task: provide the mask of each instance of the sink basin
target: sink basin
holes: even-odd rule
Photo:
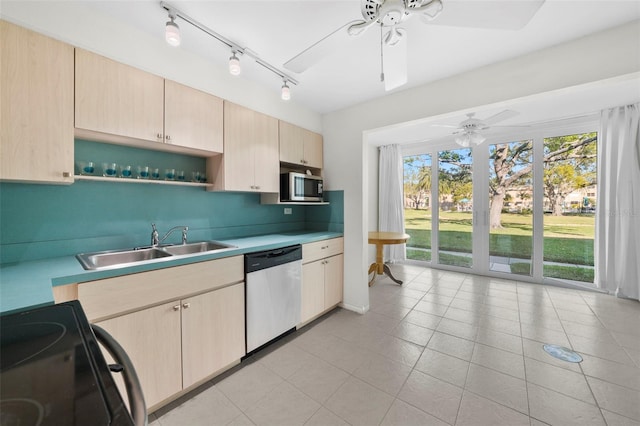
[[[180,245],[153,247],[148,247],[133,249],[108,251],[89,253],[82,253],[75,256],[85,270],[97,270],[127,266],[138,263],[176,256],[204,253],[225,250],[237,247],[216,241],[204,241]]]
[[[189,254],[202,253],[221,250],[231,248],[235,248],[235,246],[230,245],[214,241],[202,241],[204,242],[199,242],[163,247],[162,250],[173,255],[185,255]]]
[[[96,270],[116,266],[124,266],[133,263],[141,262],[161,258],[170,257],[171,254],[156,248],[148,248],[136,250],[122,250],[88,253],[79,254],[75,256],[86,270]]]

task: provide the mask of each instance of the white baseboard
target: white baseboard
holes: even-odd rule
[[[360,307],[359,306],[355,306],[343,303],[341,303],[338,305],[342,308],[361,314],[365,314],[370,308],[370,306],[368,305]]]

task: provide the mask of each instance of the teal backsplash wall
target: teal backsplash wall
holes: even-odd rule
[[[114,182],[92,181],[77,181],[69,186],[59,186],[4,183],[0,184],[0,263],[6,263],[70,255],[82,252],[125,248],[150,244],[151,223],[156,223],[161,236],[171,227],[179,225],[189,226],[189,240],[225,239],[253,235],[288,232],[309,229],[343,232],[343,191],[326,191],[326,197],[332,203],[327,206],[292,206],[292,215],[284,215],[282,205],[261,205],[259,194],[235,193],[208,193],[201,187],[125,183],[114,180]],[[169,242],[180,242],[180,232],[169,237]]]
[[[151,224],[155,222],[161,237],[173,226],[189,226],[188,236],[191,241],[234,238],[272,233],[292,232],[306,229],[343,232],[343,191],[326,191],[325,196],[331,205],[315,206],[292,205],[292,215],[284,215],[284,205],[260,205],[260,194],[220,192],[211,193],[200,187],[125,182],[129,179],[113,178],[113,181],[94,181],[78,180],[70,186],[0,183],[0,264],[72,255],[77,253],[127,248],[150,244]],[[177,154],[81,140],[75,140],[75,162],[95,162],[95,175],[102,175],[102,162],[116,163],[120,166],[127,165],[137,172],[138,165],[159,168],[162,174],[168,168],[185,171],[186,180],[191,180],[192,173],[205,170],[205,159]],[[170,236],[167,242],[180,243],[180,231]]]
[[[344,191],[324,191],[324,199],[330,203],[328,205],[314,206],[310,206],[306,207],[306,213],[305,218],[306,224],[305,228],[321,231],[344,232]]]

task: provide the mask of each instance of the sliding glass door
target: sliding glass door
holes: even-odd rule
[[[572,280],[593,283],[594,279],[594,245],[597,172],[596,161],[597,133],[584,133],[558,136],[544,138],[544,171],[543,180],[544,202],[544,230],[543,273],[544,277]]]
[[[438,262],[440,264],[469,268],[473,267],[473,207],[472,150],[468,148],[438,151],[438,171],[437,196],[438,203],[437,218]]]
[[[532,272],[531,264],[533,249],[533,142],[529,140],[510,142],[489,145],[489,230],[489,271],[509,273],[531,276]]]
[[[431,195],[432,165],[432,154],[419,154],[417,155],[404,157],[404,203],[405,225],[406,232],[410,235],[411,244],[406,247],[406,254],[408,259],[430,262],[432,258],[431,246],[432,242],[432,200]]]
[[[597,133],[585,131],[596,126],[591,123],[579,126],[531,129],[520,137],[494,138],[472,148],[460,148],[456,146],[414,147],[405,150],[405,230],[411,237],[407,245],[407,258],[445,268],[498,276],[517,276],[522,280],[542,282],[548,278],[593,283],[593,252],[597,177],[596,158]]]

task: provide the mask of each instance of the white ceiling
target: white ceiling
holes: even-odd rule
[[[547,0],[524,29],[516,31],[462,28],[428,24],[417,18],[408,19],[403,25],[408,33],[408,83],[396,91],[407,89],[486,65],[518,56],[626,23],[640,18],[640,0]],[[264,60],[284,71],[284,63],[317,41],[350,21],[361,19],[360,0],[329,1],[307,0],[292,1],[244,0],[222,1],[166,0],[171,4],[215,31],[258,54]],[[298,74],[287,72],[300,83],[291,90],[296,102],[320,113],[328,113],[385,95],[383,84],[379,82],[380,68],[379,31],[371,29],[303,73]],[[89,3],[101,13],[107,13],[155,37],[163,38],[167,13],[156,0],[121,1],[97,1]],[[182,33],[182,49],[187,49],[225,67],[230,55],[229,48],[178,18]],[[244,70],[238,78],[258,81],[279,91],[281,80],[246,57],[240,61]],[[461,3],[480,0],[443,0],[444,8],[449,2]],[[450,118],[456,124],[465,117]],[[585,63],[594,59],[585,57]],[[497,0],[511,2],[520,0]]]

